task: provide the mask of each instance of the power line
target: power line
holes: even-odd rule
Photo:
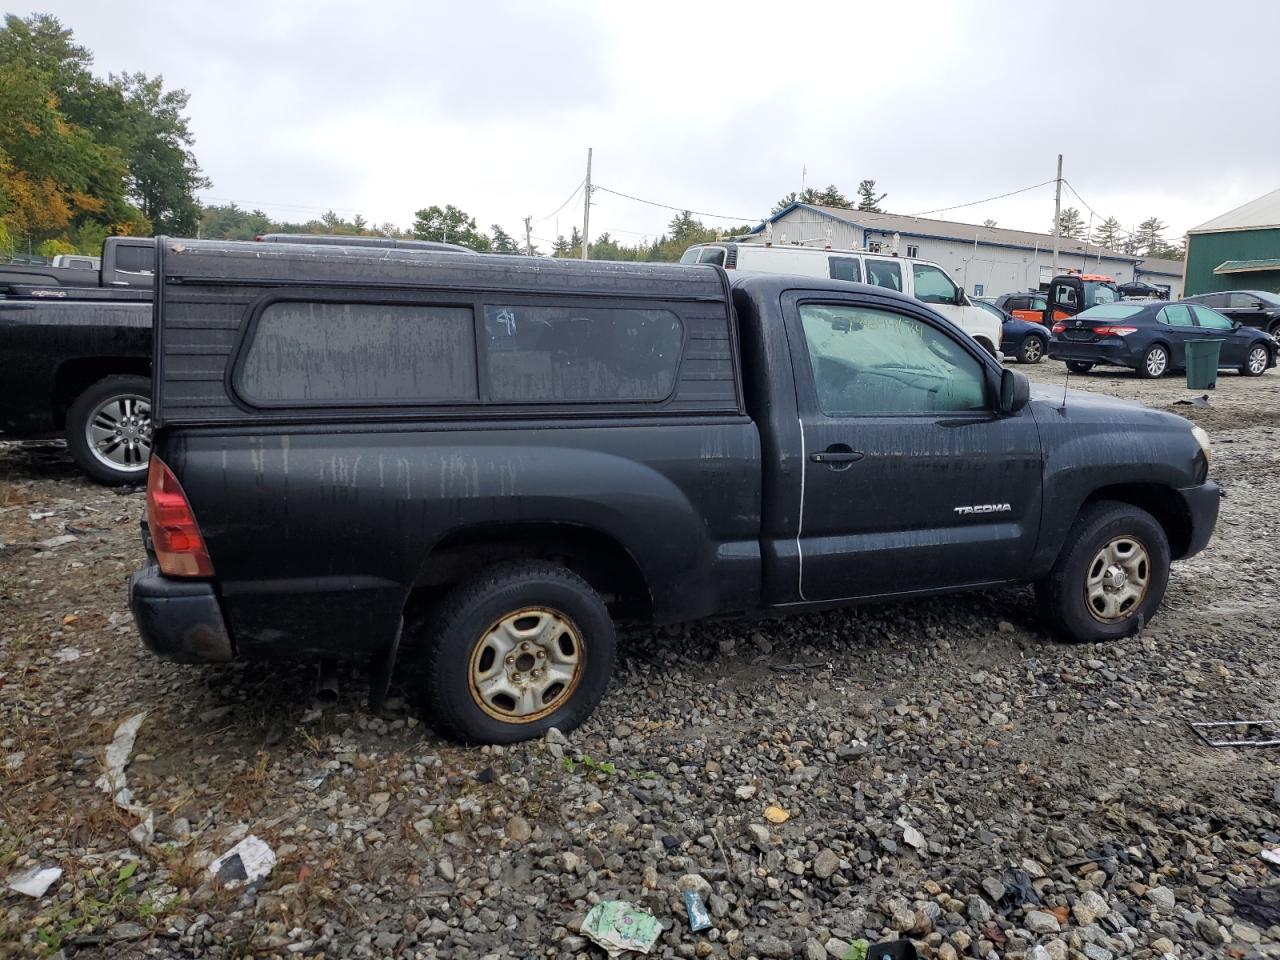
[[[1055,182],[1053,178],[1040,183],[1002,194],[970,202],[908,215],[914,217],[923,217],[943,212],[982,204],[1031,191]]]
[[[684,207],[666,204],[637,197],[596,184],[593,189],[649,205],[682,213],[687,212],[694,215],[740,222],[759,222],[760,218],[739,216],[724,215],[694,210]]]
[[[539,218],[537,222],[541,222],[552,219],[572,201],[582,187],[586,179],[580,180],[566,200],[550,214],[542,218]]]

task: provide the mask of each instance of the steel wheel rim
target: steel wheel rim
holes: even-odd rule
[[[97,406],[86,420],[85,439],[89,450],[96,460],[113,471],[133,473],[142,473],[147,469],[152,441],[151,407],[149,397],[131,393],[110,397]]]
[[[1149,353],[1146,360],[1146,368],[1149,374],[1153,376],[1160,376],[1165,370],[1168,362],[1166,352],[1161,348],[1156,348]]]
[[[497,620],[484,632],[472,650],[468,672],[469,691],[475,704],[490,717],[505,723],[531,723],[550,715],[569,701],[580,682],[586,666],[586,651],[579,631],[570,619],[552,608],[533,606],[520,609]]]
[[[1023,352],[1025,360],[1030,363],[1038,362],[1043,354],[1043,348],[1039,337],[1030,337],[1023,346]]]
[[[1086,571],[1084,590],[1086,605],[1094,619],[1104,623],[1118,623],[1130,617],[1140,606],[1147,596],[1151,580],[1151,560],[1146,546],[1135,537],[1126,535],[1112,539],[1097,552]]]
[[[1265,370],[1268,357],[1268,351],[1263,347],[1255,347],[1250,354],[1248,363],[1250,371],[1255,374],[1260,374]]]

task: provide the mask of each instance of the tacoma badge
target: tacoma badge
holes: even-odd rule
[[[954,508],[955,512],[960,515],[983,514],[1011,512],[1011,505],[1007,503],[1000,504],[983,504],[967,506],[958,506]]]

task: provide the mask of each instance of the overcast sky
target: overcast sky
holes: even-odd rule
[[[860,178],[876,178],[891,213],[922,213],[1052,180],[1056,153],[1065,154],[1064,176],[1094,210],[1130,226],[1153,213],[1170,224],[1169,237],[1280,185],[1277,49],[1280,5],[1272,2],[940,3],[736,3],[370,2],[115,2],[64,0],[9,12],[52,12],[94,53],[97,72],[144,71],[188,91],[197,157],[213,184],[203,198],[261,208],[278,219],[309,219],[327,208],[406,226],[421,206],[451,203],[514,234],[531,214],[536,237],[554,237],[555,210],[583,178],[587,147],[595,147],[594,182],[644,199],[733,218],[705,222],[723,225],[762,218],[785,191],[832,183],[852,195]],[[1006,199],[937,214],[942,218],[1045,231],[1052,224],[1052,184]],[[593,205],[591,228],[630,243],[661,232],[671,212],[600,192]],[[581,194],[557,215],[563,235],[582,219]]]

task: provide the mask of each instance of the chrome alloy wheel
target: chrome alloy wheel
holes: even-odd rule
[[[1145,366],[1149,375],[1154,378],[1158,378],[1164,374],[1168,365],[1168,354],[1163,348],[1157,347],[1148,352],[1145,362]]]
[[[565,704],[573,694],[585,672],[586,654],[579,631],[571,621],[559,612],[543,607],[527,607],[507,615],[490,626],[475,646],[470,659],[469,690],[477,706],[494,719],[509,723],[529,723],[546,716]]]
[[[1266,369],[1269,357],[1269,353],[1266,347],[1260,345],[1253,348],[1248,357],[1247,362],[1250,373],[1254,375],[1261,375]]]
[[[143,473],[147,470],[152,441],[151,403],[147,397],[136,394],[125,394],[111,397],[102,402],[85,422],[85,436],[88,447],[95,459],[114,471]]]
[[[1100,549],[1089,566],[1086,576],[1084,589],[1088,608],[1093,618],[1104,623],[1114,623],[1127,619],[1146,597],[1151,577],[1151,564],[1147,547],[1134,537],[1121,536],[1113,539]]]

